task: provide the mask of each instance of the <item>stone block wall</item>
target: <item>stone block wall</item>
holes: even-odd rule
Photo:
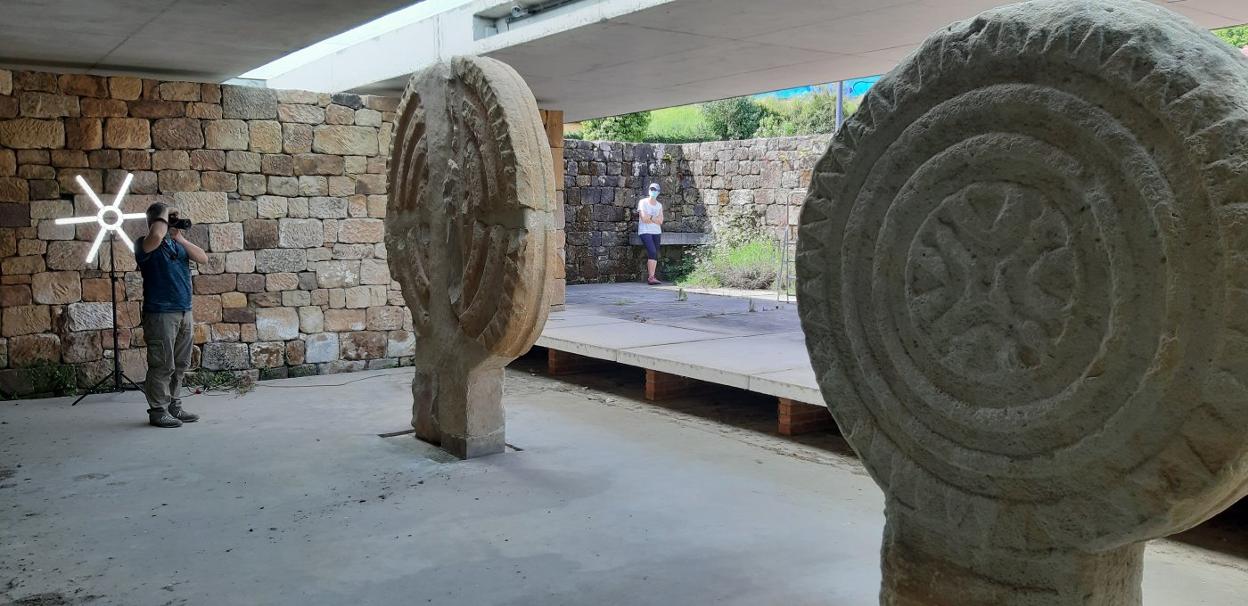
[[[713,233],[732,217],[743,214],[753,216],[759,225],[780,237],[785,231],[794,233],[813,167],[826,149],[831,135],[682,144],[653,144],[565,140],[564,153],[566,268],[568,283],[632,281],[642,279],[644,250],[629,244],[629,236],[637,230],[635,207],[651,182],[659,182],[663,192],[660,197],[665,206],[665,232]]]
[[[97,264],[83,261],[96,232],[95,224],[60,226],[53,219],[95,213],[95,207],[75,181],[80,176],[108,202],[128,172],[134,177],[124,211],[141,212],[154,201],[170,202],[196,223],[187,236],[207,251],[211,261],[197,268],[193,277],[196,357],[207,370],[246,370],[257,376],[274,377],[385,367],[404,363],[414,349],[410,315],[388,271],[383,236],[386,205],[386,158],[397,99],[112,77],[0,71],[0,392],[23,393],[24,367],[71,364],[81,385],[108,373],[117,352],[128,375],[137,380],[145,375],[145,345],[140,325],[141,283],[132,254],[118,241],[115,256],[105,247]],[[107,267],[114,260],[123,279],[118,283],[120,343],[113,352]],[[146,232],[144,220],[126,222],[131,238]]]

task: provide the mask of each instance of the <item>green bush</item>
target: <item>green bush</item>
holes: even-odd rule
[[[643,140],[651,120],[651,113],[647,111],[582,121],[581,136],[586,140],[639,142]]]
[[[722,287],[746,289],[768,289],[775,284],[780,263],[781,253],[778,243],[759,227],[758,217],[748,213],[741,213],[721,219],[715,229],[715,243],[703,247],[691,257],[693,268],[684,280],[672,280],[683,286],[706,287]]]
[[[698,142],[715,140],[716,136],[712,133],[701,110],[701,104],[693,104],[662,109],[652,111],[650,124],[643,140],[652,143],[681,143]]]
[[[769,112],[763,105],[748,97],[736,97],[703,104],[701,110],[710,132],[719,140],[736,140],[753,138],[758,130],[760,124]]]
[[[1216,30],[1213,33],[1237,48],[1242,48],[1248,45],[1248,25],[1244,25]]]

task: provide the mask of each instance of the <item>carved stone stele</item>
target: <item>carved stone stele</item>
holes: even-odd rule
[[[886,495],[882,605],[1139,605],[1144,541],[1191,528],[1248,493],[1248,58],[1184,18],[1147,2],[1131,0],[1048,0],[999,8],[939,31],[872,89],[817,165],[802,213],[798,261],[800,319],[824,397],[846,437]]]
[[[495,59],[460,57],[433,65],[410,78],[398,111],[389,164],[389,197],[385,239],[390,270],[400,283],[416,332],[413,424],[417,436],[465,459],[504,451],[504,413],[501,400],[504,366],[530,348],[544,327],[549,306],[545,286],[556,230],[554,185],[550,149],[532,92],[513,69]]]

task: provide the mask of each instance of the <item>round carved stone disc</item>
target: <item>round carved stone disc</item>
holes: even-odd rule
[[[417,345],[428,353],[453,353],[460,339],[479,345],[489,355],[514,358],[528,349],[539,335],[547,315],[546,285],[548,261],[555,251],[555,199],[550,150],[532,93],[513,69],[495,59],[460,57],[430,67],[411,78],[398,111],[389,165],[390,198],[388,207],[386,242],[390,268],[400,282],[418,335],[431,340]]]
[[[1209,33],[1147,2],[1059,0],[1004,7],[940,31],[874,87],[816,167],[801,219],[798,261],[800,315],[823,394],[848,439],[895,505],[931,528],[956,536],[990,538],[996,548],[1037,550],[1056,547],[1099,551],[1184,529],[1226,507],[1248,491],[1248,60]]]

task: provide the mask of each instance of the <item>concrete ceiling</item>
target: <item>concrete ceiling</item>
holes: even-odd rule
[[[0,0],[0,66],[107,74],[127,73],[155,77],[217,82],[232,78],[255,67],[403,7],[415,4],[417,0]]]
[[[527,80],[542,107],[564,110],[566,119],[571,121],[878,74],[888,71],[932,31],[1010,1],[996,0],[580,0],[540,16],[516,22],[509,29],[490,36],[474,35],[475,15],[495,15],[505,0],[479,0],[357,45],[269,81],[271,87],[334,91],[348,90],[400,94],[409,74],[438,58],[467,53],[490,56],[509,63]],[[1248,0],[1152,0],[1210,29],[1248,23]]]

